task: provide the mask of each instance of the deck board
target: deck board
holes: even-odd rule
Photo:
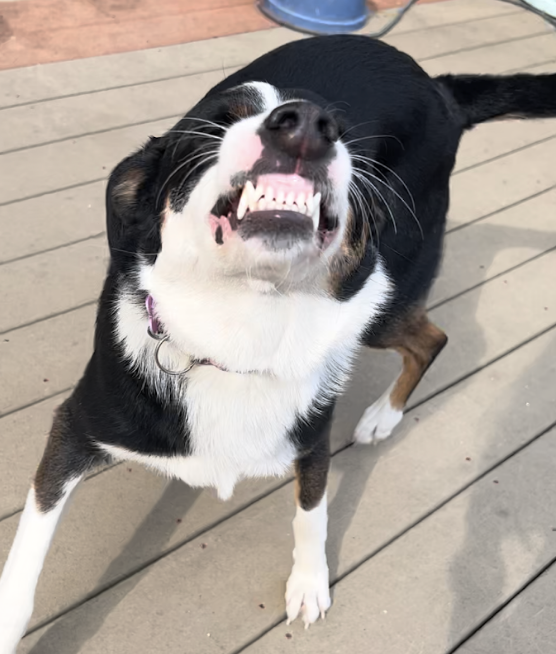
[[[161,48],[155,48],[114,55],[110,55],[11,70],[0,71],[0,107],[80,93],[87,93],[123,85],[136,84],[173,77],[242,65],[269,50],[295,38],[305,38],[302,34],[283,28],[267,30],[211,39],[208,47],[206,42],[195,42]],[[510,5],[490,0],[452,0],[449,11],[435,4],[418,6],[418,11],[411,11],[391,34],[412,32],[439,26],[470,22],[510,14],[524,15]],[[392,16],[376,16],[376,22],[369,24],[369,30],[378,28]]]
[[[556,59],[556,40],[549,28],[541,24],[540,29],[545,31],[545,34],[509,40],[508,41],[453,53],[424,62],[424,68],[431,75],[444,74],[447,70],[454,74],[477,73],[500,74],[510,69],[522,69]]]
[[[553,651],[556,640],[556,567],[553,562],[551,567],[542,574],[512,601],[482,629],[456,650],[458,654],[524,654],[525,652],[533,654],[544,654]],[[551,530],[556,532],[556,526]]]
[[[556,542],[550,527],[553,522],[552,504],[556,499],[556,478],[553,474],[553,463],[556,456],[556,431],[554,429],[503,463],[395,542],[339,583],[334,592],[335,613],[331,615],[325,629],[320,625],[305,635],[299,625],[287,628],[282,624],[245,651],[249,654],[276,654],[284,651],[285,634],[290,630],[296,643],[296,654],[315,654],[324,651],[341,654],[347,641],[354,651],[364,651],[370,644],[378,651],[406,654],[410,651],[442,654],[450,650],[501,602],[518,590],[527,578],[534,575],[556,556]]]

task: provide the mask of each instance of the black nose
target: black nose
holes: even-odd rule
[[[339,128],[334,118],[315,104],[305,101],[296,101],[284,104],[274,109],[264,122],[264,127],[272,145],[292,157],[313,160],[322,158],[332,149],[333,143],[339,139]]]

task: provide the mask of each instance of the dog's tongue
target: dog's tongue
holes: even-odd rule
[[[295,174],[277,174],[274,173],[270,174],[262,175],[257,178],[257,188],[265,188],[271,187],[275,194],[282,192],[286,195],[292,192],[296,195],[303,193],[306,195],[312,195],[314,190],[313,184],[307,179]]]

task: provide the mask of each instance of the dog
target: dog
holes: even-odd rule
[[[0,583],[0,654],[13,654],[32,614],[35,588],[62,509],[79,481],[97,465],[129,459],[196,487],[214,487],[221,499],[229,498],[240,479],[284,474],[295,467],[294,565],[285,590],[288,621],[301,617],[307,627],[325,613],[331,605],[325,546],[327,534],[326,488],[330,454],[328,431],[336,399],[344,388],[359,346],[394,349],[403,356],[403,371],[381,398],[366,410],[355,431],[355,442],[370,443],[386,439],[402,418],[404,406],[424,373],[448,341],[446,335],[427,318],[425,302],[440,263],[449,199],[449,180],[462,133],[480,122],[508,117],[556,117],[556,75],[448,75],[430,78],[410,57],[381,42],[360,35],[316,37],[287,44],[263,56],[218,84],[164,136],[152,139],[117,166],[110,176],[106,196],[110,265],[99,303],[93,354],[72,395],[58,409]]]

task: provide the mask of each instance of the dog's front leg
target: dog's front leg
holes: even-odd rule
[[[300,613],[306,628],[318,619],[319,615],[323,618],[331,603],[329,589],[329,575],[325,547],[327,535],[327,507],[326,488],[330,457],[328,433],[325,438],[309,453],[298,459],[296,463],[296,513],[293,523],[295,546],[293,554],[294,562],[292,572],[287,583],[286,602],[288,623],[296,618]]]
[[[87,469],[95,462],[95,458],[72,429],[68,410],[62,404],[56,415],[47,446],[25,505],[14,542],[11,549],[0,580],[0,654],[14,654],[33,612],[35,589],[56,528],[67,500]]]

